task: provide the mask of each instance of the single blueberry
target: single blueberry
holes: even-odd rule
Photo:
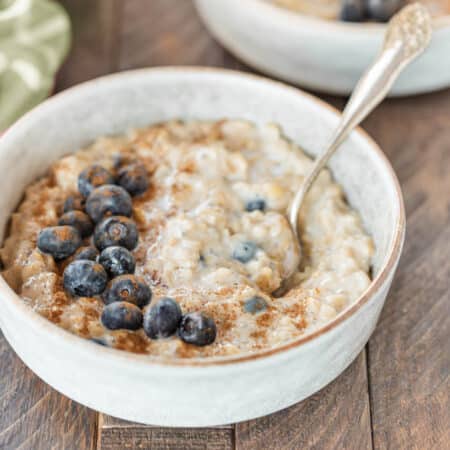
[[[216,326],[214,320],[210,317],[201,312],[192,312],[194,313],[189,313],[183,316],[181,320],[178,332],[179,336],[184,342],[200,346],[205,346],[214,342],[217,332]]]
[[[84,238],[92,234],[94,226],[89,216],[83,212],[78,210],[74,210],[65,213],[61,216],[58,222],[58,225],[69,225],[75,227],[79,232],[82,238]]]
[[[267,304],[266,300],[261,297],[255,296],[245,301],[244,306],[244,310],[249,313],[254,314],[261,312],[267,309]]]
[[[84,211],[85,205],[85,198],[78,194],[74,195],[68,196],[64,203],[63,208],[63,212],[65,213],[69,211],[77,210]]]
[[[103,219],[105,216],[118,215],[130,217],[132,213],[132,201],[128,192],[120,186],[110,185],[104,185],[93,190],[86,201],[86,211],[93,221],[96,223]]]
[[[104,185],[108,184],[109,185],[114,184],[115,181],[113,175],[106,169],[99,165],[95,164],[85,169],[79,174],[78,181],[78,189],[82,196],[88,197],[93,190],[98,187]]]
[[[257,247],[255,243],[250,241],[243,242],[239,242],[234,249],[232,257],[242,263],[246,263],[252,259],[253,259],[257,251]]]
[[[121,216],[113,216],[105,219],[96,226],[94,233],[94,243],[99,250],[101,251],[110,246],[119,246],[124,247],[129,250],[133,250],[136,246],[138,242],[138,232],[135,223],[129,218]]]
[[[266,209],[266,203],[264,199],[257,198],[257,199],[250,200],[246,205],[246,211],[250,212],[258,210],[264,212]]]
[[[75,227],[65,225],[64,226],[46,227],[39,234],[37,242],[37,247],[43,252],[52,255],[55,260],[62,260],[74,254],[81,244],[81,237],[79,232]]]
[[[126,302],[115,302],[104,307],[101,317],[101,322],[107,329],[114,330],[122,329],[137,330],[142,327],[143,316],[141,310],[134,304]]]
[[[141,194],[147,190],[149,185],[148,173],[145,167],[142,163],[137,162],[129,164],[120,168],[118,172],[117,181],[119,185],[125,189],[133,196]]]
[[[350,22],[360,22],[364,21],[366,17],[365,14],[364,0],[342,0],[341,4],[340,17],[339,15],[340,20]]]
[[[73,296],[86,297],[90,297],[101,294],[104,290],[107,284],[108,278],[103,266],[92,261],[88,260],[75,260],[66,267],[63,274],[63,283],[65,290]]]
[[[150,303],[152,295],[151,289],[143,279],[130,274],[124,274],[126,275],[121,275],[111,280],[108,285],[102,297],[105,304],[110,304],[116,302],[120,302],[124,301],[135,304],[140,307],[143,307]]]
[[[84,259],[87,260],[96,261],[98,256],[99,256],[99,252],[95,247],[91,246],[83,246],[78,249],[74,255],[74,260],[80,260]]]
[[[366,9],[368,18],[375,21],[386,22],[402,7],[405,2],[402,0],[366,0]]]
[[[143,329],[149,338],[153,339],[166,338],[176,333],[178,327],[180,323],[182,315],[181,309],[177,302],[170,298],[163,298],[156,303],[153,307],[149,308],[144,315]]]
[[[100,254],[98,262],[103,266],[110,277],[116,277],[125,274],[133,274],[135,269],[135,260],[133,256],[130,251],[123,247],[116,246],[112,246],[104,249]]]

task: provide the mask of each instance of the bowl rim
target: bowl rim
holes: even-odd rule
[[[267,0],[247,0],[244,2],[248,8],[261,8],[258,14],[265,13],[272,20],[278,22],[281,26],[306,27],[311,28],[316,27],[320,27],[322,32],[324,29],[344,33],[357,32],[361,34],[365,34],[369,33],[375,35],[382,35],[386,28],[386,23],[368,22],[347,22],[335,20],[328,20],[315,16],[303,14],[274,4]],[[433,28],[438,29],[450,26],[450,12],[449,14],[433,17]],[[205,1],[203,0],[194,0],[197,1]]]
[[[394,227],[394,235],[384,263],[368,287],[356,301],[323,326],[311,332],[277,346],[255,352],[228,356],[220,356],[189,358],[172,358],[162,357],[152,358],[145,354],[138,354],[99,345],[66,330],[40,315],[27,305],[14,291],[0,275],[0,292],[4,291],[6,299],[30,326],[65,340],[85,353],[99,352],[117,362],[128,361],[146,366],[173,367],[201,367],[234,364],[259,360],[283,353],[307,343],[334,329],[364,306],[384,285],[389,279],[399,260],[404,240],[406,223],[403,197],[398,179],[388,159],[373,139],[362,128],[358,127],[353,131],[360,135],[377,155],[395,188],[394,200],[398,206],[398,214]],[[252,82],[260,83],[271,88],[283,89],[291,92],[293,96],[302,97],[337,116],[341,116],[341,112],[324,101],[298,88],[261,76],[230,69],[196,66],[172,66],[168,67],[156,67],[128,70],[99,77],[73,86],[56,94],[28,112],[17,121],[0,136],[0,147],[5,138],[27,123],[29,117],[45,110],[49,105],[60,102],[64,102],[66,97],[75,96],[78,90],[88,89],[115,79],[121,79],[125,82],[128,77],[136,75],[173,73],[181,76],[186,73],[192,75],[216,75],[224,77],[235,77]]]

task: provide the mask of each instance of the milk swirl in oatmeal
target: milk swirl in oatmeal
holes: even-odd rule
[[[116,348],[170,358],[221,356],[253,352],[287,342],[328,322],[360,296],[370,283],[369,272],[373,248],[372,240],[363,229],[359,216],[346,203],[341,189],[326,169],[321,173],[305,202],[301,217],[303,260],[296,276],[296,286],[283,297],[275,298],[271,295],[280,285],[283,278],[294,269],[296,248],[286,215],[290,200],[311,167],[311,160],[297,147],[282,136],[275,125],[257,126],[236,119],[216,122],[171,122],[133,131],[122,137],[100,138],[91,146],[56,162],[47,175],[30,186],[17,212],[13,214],[10,234],[0,252],[5,268],[3,275],[16,292],[38,313],[71,332]],[[213,344],[203,347],[190,345],[174,337],[156,340],[148,338],[143,330],[107,330],[99,319],[104,304],[100,297],[73,298],[62,287],[62,272],[68,261],[57,262],[36,248],[37,237],[42,228],[56,224],[66,198],[77,191],[77,177],[82,170],[95,163],[112,170],[117,158],[139,158],[150,174],[150,189],[133,199],[133,218],[139,229],[139,243],[133,252],[136,262],[136,274],[146,280],[153,292],[151,306],[160,298],[169,297],[176,300],[184,312],[203,311],[213,318],[217,327],[217,337]]]

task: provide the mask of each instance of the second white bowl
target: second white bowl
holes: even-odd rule
[[[264,0],[195,0],[200,15],[211,32],[227,49],[251,66],[273,76],[314,90],[336,94],[349,94],[364,71],[373,60],[381,47],[386,26],[384,24],[364,23],[359,24],[326,20],[303,15],[275,6]],[[398,79],[389,95],[398,96],[423,93],[444,88],[450,86],[450,15],[434,19],[434,34],[430,46],[422,56],[411,64]]]

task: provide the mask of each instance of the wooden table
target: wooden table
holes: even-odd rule
[[[46,385],[24,366],[0,334],[0,450],[95,449],[109,450],[140,449],[356,449],[399,449],[438,450],[450,449],[450,255],[450,175],[450,90],[437,93],[413,98],[387,101],[363,124],[385,151],[397,172],[403,187],[408,219],[407,240],[398,273],[377,328],[369,343],[353,364],[336,380],[314,396],[284,411],[253,421],[212,429],[173,429],[141,426],[98,414],[62,396]],[[148,66],[177,64],[222,66],[248,70],[215,42],[200,23],[190,0],[65,0],[74,23],[74,47],[57,81],[57,91],[108,72]],[[342,107],[343,99],[325,97],[336,106]]]

